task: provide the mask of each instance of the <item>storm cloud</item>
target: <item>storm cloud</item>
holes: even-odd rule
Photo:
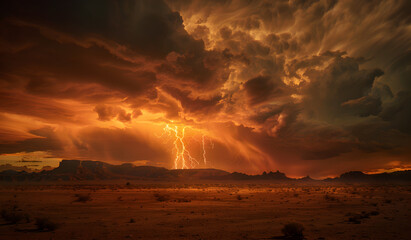
[[[310,175],[319,177],[335,175],[345,170],[374,171],[380,169],[410,168],[411,100],[410,70],[411,22],[409,1],[342,1],[334,0],[300,1],[296,0],[266,1],[229,0],[221,1],[128,1],[27,1],[2,1],[0,5],[0,121],[1,125],[0,154],[26,153],[43,151],[53,157],[101,160],[111,162],[135,162],[172,168],[175,151],[171,137],[162,131],[166,125],[186,128],[187,147],[196,159],[202,159],[204,150],[208,157],[208,167],[252,173],[279,169],[295,176]]]

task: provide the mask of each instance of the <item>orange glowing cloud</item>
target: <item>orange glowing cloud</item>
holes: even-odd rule
[[[310,175],[314,177],[331,176],[348,170],[379,171],[383,169],[405,169],[410,166],[411,120],[411,89],[408,81],[411,35],[407,1],[358,2],[354,1],[246,1],[240,0],[218,1],[93,1],[86,3],[76,0],[68,2],[3,1],[0,6],[4,13],[0,21],[0,157],[11,161],[38,153],[38,158],[99,160],[112,163],[126,162],[175,168],[210,167],[252,173],[279,169],[293,176]]]

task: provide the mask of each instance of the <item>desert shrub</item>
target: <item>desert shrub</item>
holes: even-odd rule
[[[324,197],[325,200],[328,201],[337,201],[337,198],[333,196],[326,194]]]
[[[375,216],[379,215],[379,213],[378,211],[374,211],[368,212],[362,211],[361,214],[355,214],[350,217],[349,216],[348,222],[350,222],[356,224],[360,224],[362,219],[367,219],[371,217],[369,216]],[[352,214],[347,214],[350,215]]]
[[[369,215],[374,216],[380,215],[379,214],[379,212],[377,211],[373,211],[369,212]]]
[[[80,202],[84,203],[92,200],[90,194],[75,194],[75,197],[78,198],[74,201],[76,202]]]
[[[53,231],[57,229],[58,228],[58,224],[52,221],[49,218],[43,217],[39,218],[36,218],[35,225],[36,225],[38,230],[43,231]]]
[[[349,217],[348,222],[354,223],[355,224],[359,224],[361,223],[361,219],[364,218],[359,214],[357,214],[351,217]]]
[[[191,199],[185,198],[180,198],[175,200],[178,202],[191,202]]]
[[[370,213],[368,213],[364,211],[361,212],[361,217],[364,218],[369,218],[370,217]]]
[[[304,238],[303,233],[304,228],[302,224],[298,223],[289,223],[285,225],[284,226],[281,231],[287,239],[296,239],[294,240],[302,239]]]
[[[16,224],[23,221],[24,219],[26,222],[30,222],[30,218],[29,215],[20,211],[18,211],[14,208],[12,209],[2,209],[0,214],[3,219],[7,222],[12,224]]]
[[[135,223],[136,222],[134,218],[130,218],[129,224],[130,223]]]
[[[170,199],[169,195],[156,193],[155,192],[154,196],[157,201],[161,202],[168,201]]]
[[[242,200],[243,199],[241,195],[237,195],[237,199],[240,200]]]

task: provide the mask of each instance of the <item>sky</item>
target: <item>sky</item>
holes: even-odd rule
[[[0,164],[37,167],[56,166],[61,159],[97,160],[115,164],[130,163],[171,168],[215,168],[252,174],[280,170],[290,176],[328,177],[352,170],[371,172],[411,169],[411,14],[411,2],[407,0],[359,1],[354,0],[272,1],[228,0],[112,1],[108,0],[36,1],[17,1],[0,2]]]

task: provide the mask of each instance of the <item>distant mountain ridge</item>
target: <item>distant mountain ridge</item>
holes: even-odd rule
[[[245,181],[283,182],[286,183],[292,182],[303,183],[322,182],[349,183],[391,183],[396,182],[411,183],[411,170],[399,171],[390,173],[372,174],[368,174],[358,171],[353,171],[345,173],[335,178],[330,178],[323,180],[314,180],[308,176],[303,178],[296,179],[287,177],[284,173],[278,171],[274,172],[264,173],[260,175],[249,175],[237,172],[230,173],[226,171],[215,169],[176,169],[170,170],[162,167],[146,166],[136,166],[130,163],[126,163],[119,165],[114,165],[98,161],[68,160],[62,160],[57,168],[50,170],[44,170],[40,172],[28,172],[24,171],[8,170],[0,172],[0,181],[50,181],[97,180],[124,179],[160,181],[189,181],[200,180],[223,181]]]

